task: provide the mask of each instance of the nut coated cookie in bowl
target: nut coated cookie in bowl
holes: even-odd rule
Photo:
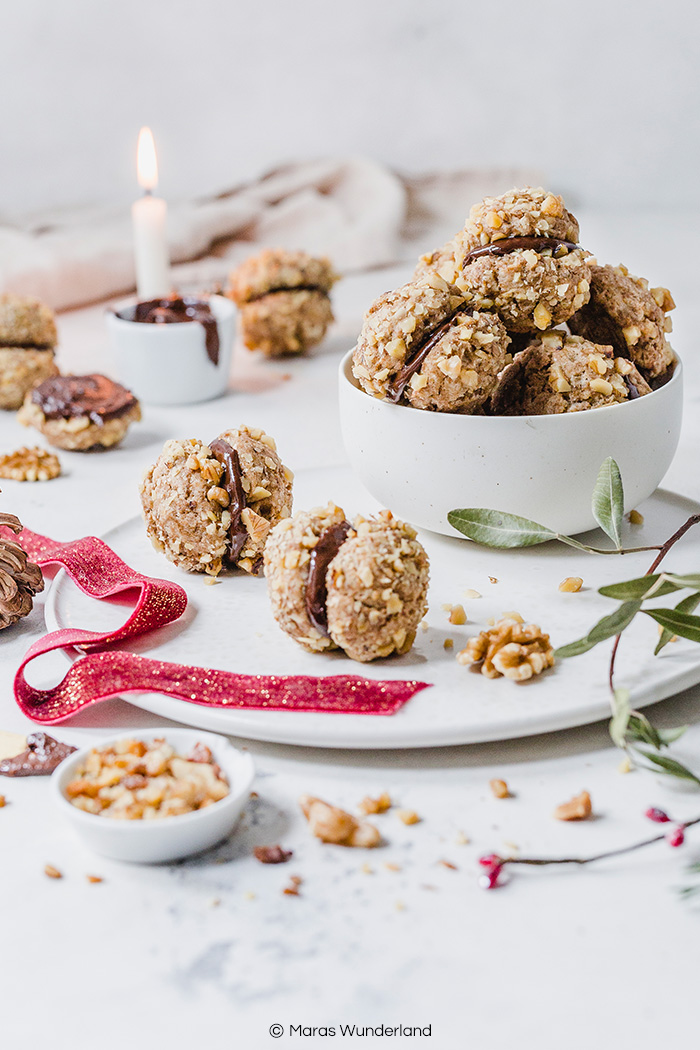
[[[438,411],[426,411],[374,397],[363,390],[353,374],[353,351],[345,356],[340,367],[340,415],[345,447],[354,470],[373,496],[400,517],[420,527],[449,536],[458,535],[447,521],[448,511],[461,507],[483,507],[521,515],[563,533],[576,534],[596,527],[591,508],[591,494],[600,466],[607,457],[613,457],[621,468],[628,511],[655,491],[672,461],[680,435],[683,389],[682,364],[678,361],[670,381],[639,398],[603,405],[592,411],[571,411],[539,415],[475,415]]]

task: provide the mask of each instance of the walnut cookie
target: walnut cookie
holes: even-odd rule
[[[351,659],[363,662],[406,652],[411,648],[418,624],[426,612],[429,571],[428,558],[413,529],[383,510],[376,518],[357,517],[351,525],[341,508],[329,503],[327,507],[297,513],[272,529],[264,554],[265,570],[273,613],[282,629],[310,653],[342,648]]]
[[[23,425],[35,427],[53,446],[71,451],[89,451],[114,447],[123,439],[131,423],[141,420],[140,404],[131,392],[121,385],[100,374],[91,374],[86,376],[60,375],[45,380],[28,393],[17,417]]]
[[[230,296],[239,307],[242,340],[249,349],[261,351],[269,357],[302,354],[322,341],[333,318],[329,295],[332,285],[339,279],[327,258],[315,258],[304,252],[291,252],[280,249],[269,249],[247,260],[230,275]]]
[[[15,410],[20,408],[28,392],[42,381],[58,374],[54,356],[57,334],[54,316],[50,308],[36,298],[4,294],[0,298],[0,409]]]
[[[293,474],[281,462],[273,439],[258,428],[240,427],[225,431],[208,445],[196,439],[167,441],[155,464],[148,468],[141,483],[141,498],[148,534],[154,546],[176,565],[190,572],[203,572],[216,577],[225,566],[238,568],[255,575],[262,569],[262,554],[270,528],[291,514]]]

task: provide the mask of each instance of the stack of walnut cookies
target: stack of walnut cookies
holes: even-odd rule
[[[672,326],[667,314],[675,305],[667,288],[649,288],[646,280],[632,276],[624,266],[601,266],[579,243],[579,225],[560,196],[530,187],[484,199],[472,208],[464,228],[442,248],[422,257],[409,283],[378,298],[367,312],[353,358],[353,373],[363,389],[377,398],[426,410],[472,414],[516,415],[551,414],[615,405],[644,395],[671,378],[676,359],[666,337]]]

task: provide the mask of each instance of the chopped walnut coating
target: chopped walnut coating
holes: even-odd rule
[[[465,647],[457,656],[458,663],[465,665],[481,663],[481,673],[490,678],[504,676],[515,681],[525,681],[554,665],[554,654],[547,634],[543,633],[538,625],[530,624],[521,624],[512,619],[501,619],[491,628],[470,639]]]
[[[372,848],[379,844],[381,837],[376,827],[368,822],[358,820],[347,812],[320,799],[305,794],[299,801],[300,805],[312,833],[323,842],[353,847]]]
[[[61,473],[60,461],[56,455],[40,447],[23,447],[13,452],[0,456],[0,477],[18,481],[46,481],[58,477]]]
[[[164,739],[160,738],[148,743],[134,739],[126,739],[101,750],[93,749],[78,769],[76,777],[66,785],[65,793],[70,803],[86,812],[116,819],[155,819],[189,813],[206,807],[229,795],[229,785],[208,748],[198,744],[193,752],[197,757],[183,758]]]

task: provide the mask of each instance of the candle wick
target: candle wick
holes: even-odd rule
[[[143,196],[147,197],[151,197],[153,194],[152,188],[144,188],[143,192]]]

